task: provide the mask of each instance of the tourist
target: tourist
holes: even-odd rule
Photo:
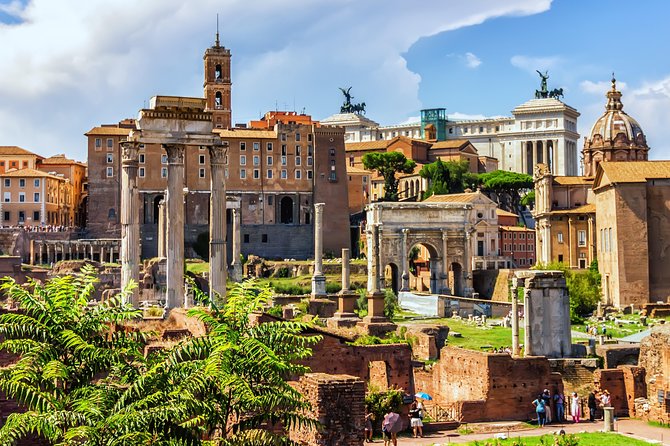
[[[594,391],[591,391],[588,396],[587,403],[589,410],[589,421],[591,422],[595,422],[596,413],[597,405],[597,399]]]
[[[546,422],[546,406],[545,401],[541,393],[532,403],[535,407],[536,412],[538,419],[538,426],[543,427]]]
[[[557,422],[562,423],[565,421],[564,412],[564,406],[565,398],[563,393],[556,389],[555,393],[553,397],[555,405],[556,411],[556,418]]]
[[[602,393],[600,400],[601,402],[601,407],[605,408],[606,407],[610,407],[611,405],[611,400],[609,392],[605,389]]]
[[[423,428],[422,419],[422,406],[421,408],[415,399],[411,405],[409,411],[410,423],[413,433],[413,437],[417,439],[417,436],[423,437],[422,426]]]
[[[373,413],[369,412],[368,413],[366,409],[365,420],[365,430],[364,435],[366,443],[367,442],[372,442],[373,434],[373,427],[372,425]]]
[[[550,393],[548,389],[544,389],[543,393],[542,394],[542,399],[544,400],[545,404],[545,424],[550,424],[552,421],[551,401],[551,397]]]
[[[397,433],[394,424],[398,422],[399,415],[393,411],[389,411],[384,417],[382,424],[382,433],[384,442],[384,446],[389,446],[391,443],[393,446],[397,446]]]
[[[581,401],[579,397],[576,392],[572,392],[571,409],[571,413],[573,420],[574,423],[578,423],[580,422],[581,412]]]

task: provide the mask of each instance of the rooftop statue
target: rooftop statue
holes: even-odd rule
[[[352,87],[345,88],[339,87],[340,90],[345,97],[345,101],[341,107],[340,112],[343,113],[365,113],[365,109],[366,105],[364,102],[357,104],[352,104],[351,101],[353,97],[350,92]]]

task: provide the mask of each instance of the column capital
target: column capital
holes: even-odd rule
[[[210,164],[213,166],[217,166],[224,165],[229,145],[229,144],[226,140],[220,144],[216,144],[207,146],[209,151],[210,159]]]
[[[123,165],[133,165],[138,163],[138,157],[139,147],[140,143],[135,141],[121,141],[119,144],[121,148],[121,152],[122,162]]]
[[[168,159],[168,164],[178,165],[179,164],[184,164],[185,144],[163,144],[162,147],[166,150]]]
[[[322,213],[325,206],[325,203],[316,203],[314,204],[315,212],[318,213]]]
[[[411,229],[406,228],[402,228],[404,229],[401,229],[401,234],[402,232],[403,236],[407,236],[409,234],[410,230]]]

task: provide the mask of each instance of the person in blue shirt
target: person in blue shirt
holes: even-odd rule
[[[543,428],[546,423],[546,404],[543,395],[538,395],[537,399],[532,402],[535,407],[538,418],[538,426]]]

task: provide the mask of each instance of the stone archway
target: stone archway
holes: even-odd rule
[[[420,242],[411,246],[408,251],[408,257],[410,280],[409,288],[423,292],[428,291],[434,294],[440,293],[442,289],[439,282],[441,277],[441,258],[438,253],[438,249],[429,242]],[[415,249],[418,249],[418,256],[416,260],[412,260],[411,256]]]
[[[390,263],[385,266],[384,273],[384,283],[386,289],[390,286],[396,296],[400,288],[400,278],[399,269],[397,265],[393,263]]]
[[[463,292],[463,269],[461,265],[456,262],[452,262],[449,269],[449,284],[452,290],[454,295],[461,295]]]
[[[280,201],[280,223],[285,224],[293,224],[293,207],[294,209],[293,199],[290,197],[283,197]]]

